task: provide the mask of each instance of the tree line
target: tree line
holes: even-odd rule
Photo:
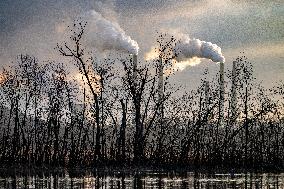
[[[284,152],[283,105],[284,83],[279,83],[269,89],[262,87],[253,76],[253,66],[245,56],[239,56],[234,61],[235,69],[226,73],[228,79],[225,84],[224,107],[220,109],[220,82],[219,73],[210,80],[205,72],[201,84],[197,89],[177,94],[179,89],[170,82],[171,74],[161,75],[161,70],[170,69],[175,56],[171,51],[177,39],[162,34],[157,38],[159,58],[147,64],[140,63],[136,64],[135,59],[132,55],[119,57],[115,59],[109,58],[100,61],[84,48],[82,41],[86,24],[80,22],[75,24],[68,42],[58,44],[56,48],[60,55],[75,65],[79,74],[74,78],[68,71],[66,64],[53,62],[41,63],[35,57],[28,55],[21,55],[17,57],[16,66],[2,70],[0,81],[1,89],[0,126],[0,165],[62,166],[63,167],[119,165],[166,166],[174,165],[200,167],[222,167],[266,169],[278,167],[283,168]]]

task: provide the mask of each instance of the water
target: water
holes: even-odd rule
[[[275,188],[284,189],[284,174],[271,174],[267,173],[261,174],[205,174],[188,172],[186,173],[179,173],[170,172],[172,173],[164,172],[156,173],[151,171],[127,173],[113,172],[111,174],[103,173],[86,173],[78,175],[72,175],[65,171],[57,174],[46,173],[44,174],[35,174],[35,176],[3,176],[2,172],[0,179],[0,189],[36,189],[34,188],[42,189],[85,189],[100,188],[105,189],[109,188],[112,189],[119,188],[123,189],[140,188],[165,188],[169,189],[173,188],[177,188],[220,189],[229,189],[238,188],[240,189],[245,188],[258,189],[262,188],[269,189]]]

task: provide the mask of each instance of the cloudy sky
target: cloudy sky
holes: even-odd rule
[[[273,83],[284,79],[284,0],[138,0],[108,0],[102,1],[82,0],[0,0],[0,65],[11,65],[16,56],[21,53],[36,55],[41,60],[61,60],[54,48],[57,42],[61,42],[66,34],[66,27],[74,19],[88,11],[94,9],[107,19],[120,25],[132,39],[136,40],[140,47],[139,59],[143,59],[144,55],[154,44],[158,32],[167,32],[173,34],[186,34],[190,37],[212,42],[221,47],[226,60],[226,68],[230,69],[232,60],[243,51],[255,67],[255,74],[258,79],[263,81],[264,85],[269,87]],[[194,86],[199,80],[201,75],[207,67],[212,74],[218,70],[218,66],[208,60],[203,60],[199,65],[187,68],[181,72],[177,73],[175,77],[176,82],[189,86]]]

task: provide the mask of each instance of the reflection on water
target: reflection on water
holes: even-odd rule
[[[277,188],[284,189],[284,174],[270,174],[268,173],[262,174],[205,174],[188,172],[180,174],[172,172],[170,173],[162,172],[164,173],[155,173],[148,171],[150,172],[139,172],[129,173],[113,172],[110,174],[103,173],[97,174],[86,173],[82,176],[76,176],[69,174],[66,172],[58,174],[36,174],[36,176],[18,176],[0,177],[0,188],[7,189],[33,189],[37,188],[42,189],[75,189],[108,188],[112,189],[119,188],[123,189],[132,188],[186,188],[211,189],[246,188],[258,189],[263,188],[268,189]]]

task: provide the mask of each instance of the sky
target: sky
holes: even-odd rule
[[[155,43],[158,31],[176,35],[185,34],[192,38],[196,38],[214,43],[222,48],[222,52],[226,59],[225,68],[229,70],[234,59],[243,52],[254,65],[256,78],[269,88],[275,83],[284,79],[284,0],[138,0],[107,0],[103,1],[83,0],[0,0],[0,66],[13,65],[17,55],[22,53],[36,56],[41,61],[53,60],[65,62],[55,49],[57,43],[66,40],[67,27],[72,21],[81,15],[93,9],[98,12],[105,18],[116,23],[134,40],[138,43],[140,48],[138,58],[142,61],[146,52],[148,52]],[[217,64],[207,60],[202,60],[200,64],[185,69],[175,74],[173,81],[189,88],[195,87],[200,81],[201,76],[206,67],[213,76],[219,68]]]

